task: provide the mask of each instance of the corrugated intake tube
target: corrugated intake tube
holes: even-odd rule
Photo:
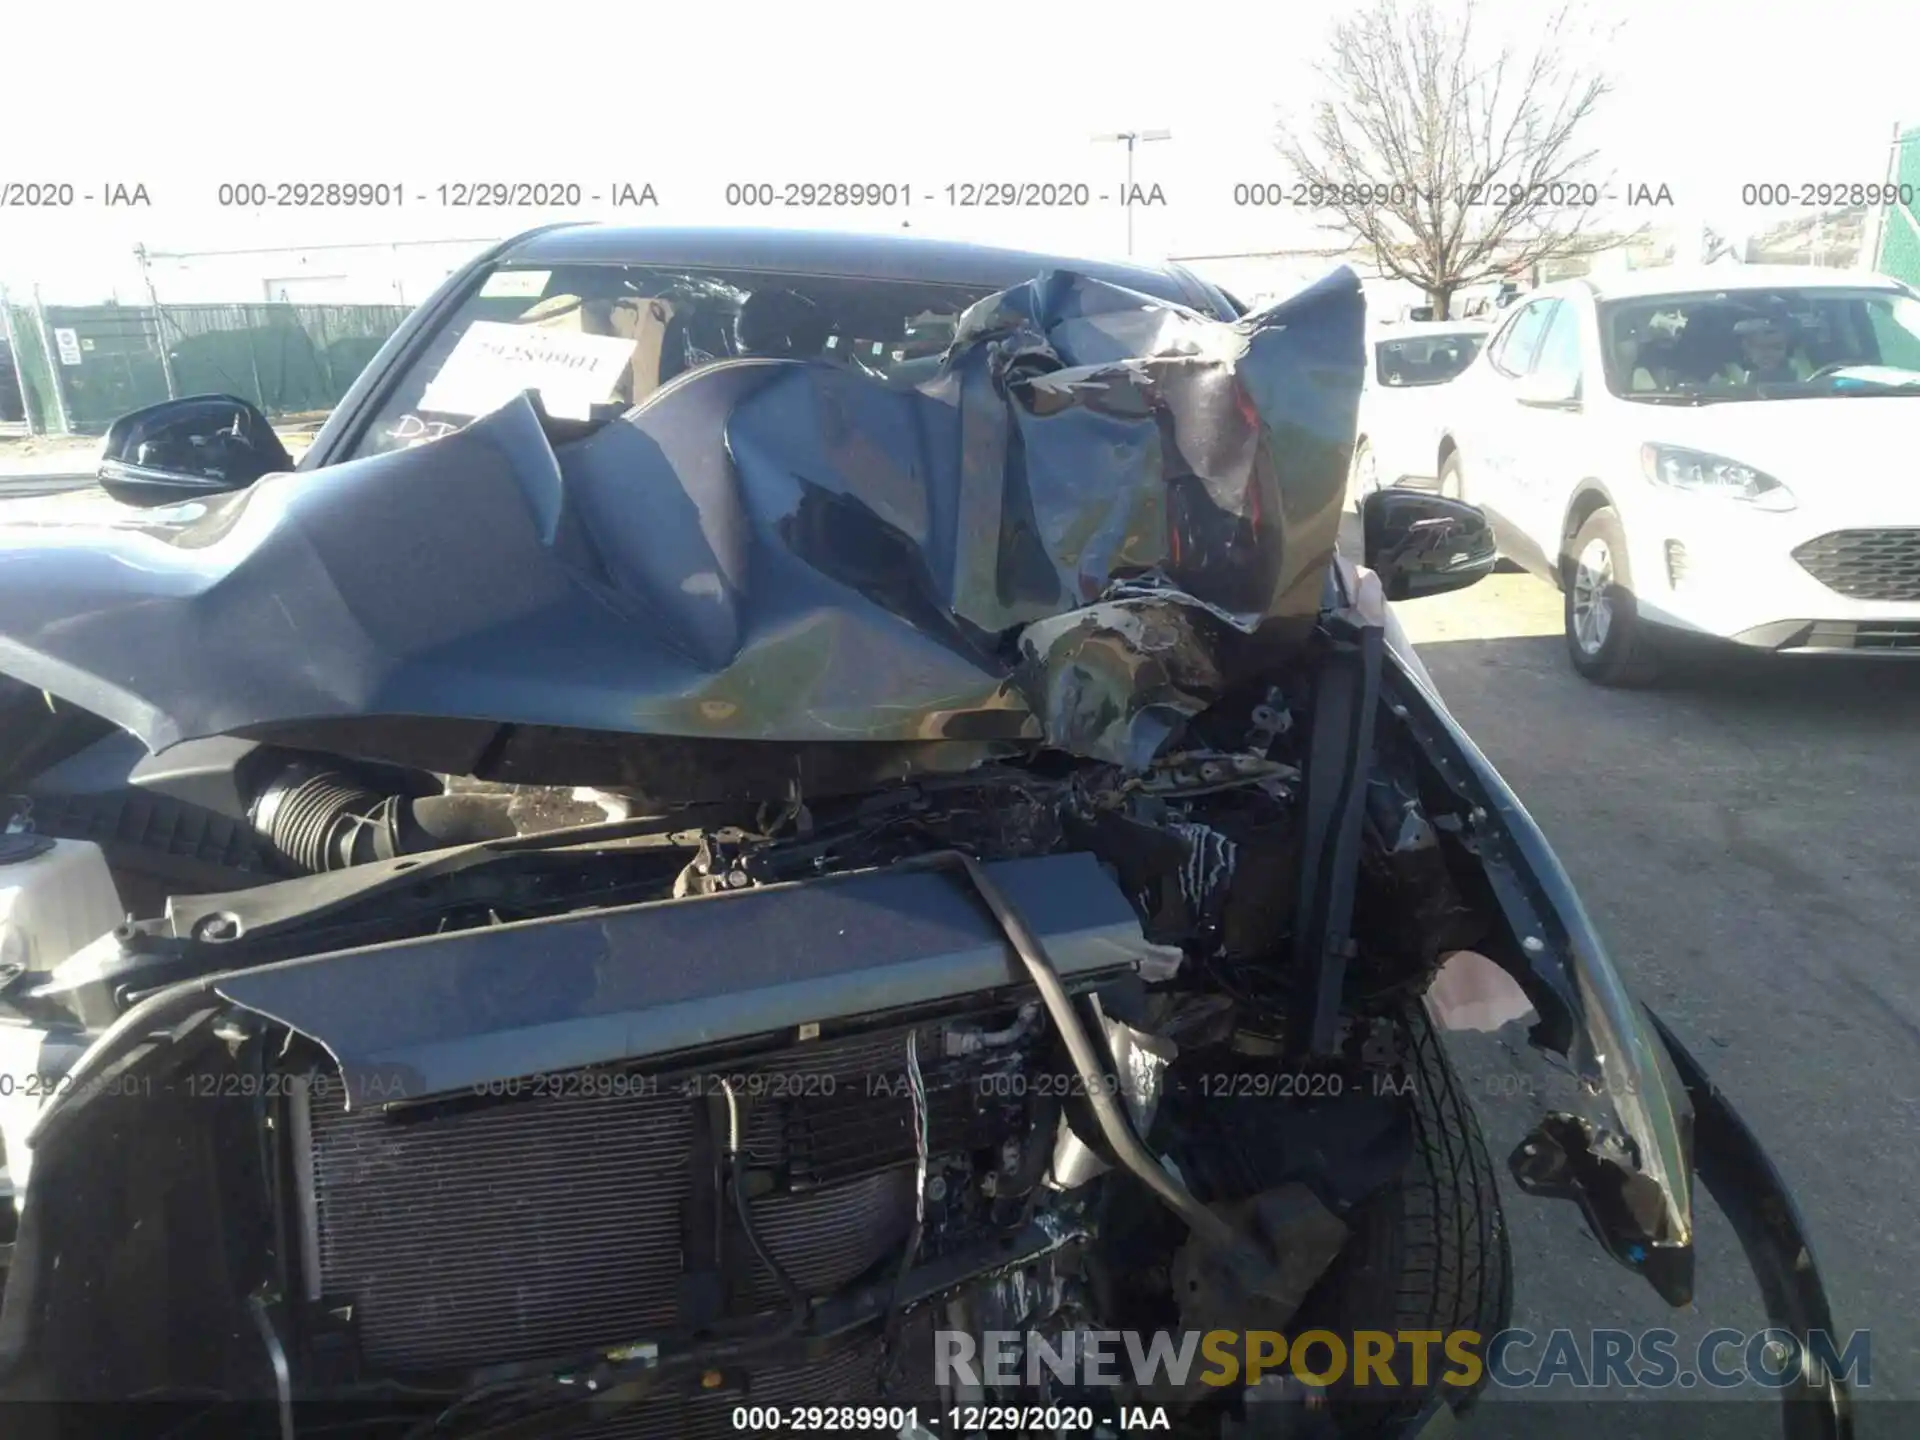
[[[413,796],[380,793],[347,772],[301,761],[281,772],[256,797],[249,812],[252,824],[286,866],[299,873],[318,873],[419,852],[510,836],[517,833],[508,812],[511,797],[497,794]]]

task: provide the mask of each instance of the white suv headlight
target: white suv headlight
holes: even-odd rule
[[[1791,492],[1776,479],[1746,464],[1721,456],[1673,446],[1645,444],[1641,448],[1642,469],[1649,481],[1667,488],[1694,493],[1716,495],[1753,504],[1769,511],[1790,511],[1797,503]]]

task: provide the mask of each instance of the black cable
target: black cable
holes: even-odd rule
[[[640,1403],[658,1387],[659,1376],[649,1374],[584,1395],[569,1393],[556,1404],[538,1406],[529,1413],[491,1423],[483,1421],[480,1428],[461,1432],[465,1440],[547,1440]],[[467,1405],[463,1402],[407,1433],[403,1440],[421,1440],[442,1433],[442,1425]],[[521,1397],[503,1397],[511,1403]]]
[[[444,1409],[408,1432],[404,1440],[425,1440],[446,1433],[443,1427],[488,1405],[496,1412],[512,1406],[537,1408],[519,1418],[464,1432],[462,1440],[541,1440],[581,1422],[633,1404],[671,1380],[749,1361],[791,1338],[790,1324],[778,1331],[762,1330],[674,1355],[643,1358],[599,1350],[568,1364],[533,1362],[541,1367],[529,1375],[525,1361],[488,1368],[502,1375],[449,1400]],[[948,1257],[928,1268],[920,1293],[923,1300],[958,1289],[983,1273],[997,1271],[1009,1262],[1004,1240],[997,1240],[965,1254]],[[814,1318],[825,1317],[824,1339],[871,1326],[880,1302],[872,1286],[823,1298]],[[1086,1232],[1077,1228],[1072,1236],[1029,1228],[1016,1247],[1031,1260],[1053,1252]],[[781,1364],[805,1363],[805,1354]]]
[[[731,1081],[723,1077],[719,1082],[727,1103],[729,1127],[728,1134],[729,1167],[736,1212],[742,1229],[755,1255],[771,1274],[791,1307],[789,1325],[781,1334],[793,1334],[803,1327],[808,1317],[810,1306],[807,1297],[763,1241],[752,1219],[746,1193],[744,1162],[744,1145],[739,1106]]]
[[[1130,1119],[1111,1094],[1097,1053],[1043,945],[975,858],[961,851],[949,850],[918,857],[921,864],[962,870],[993,914],[1009,944],[1024,965],[1067,1048],[1094,1117],[1115,1158],[1207,1242],[1228,1251],[1246,1253],[1252,1246],[1231,1224],[1207,1208],[1157,1162],[1134,1132]]]

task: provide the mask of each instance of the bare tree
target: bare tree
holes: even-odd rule
[[[1457,291],[1481,281],[1528,272],[1544,261],[1590,254],[1621,242],[1591,229],[1595,204],[1607,188],[1580,136],[1610,86],[1607,77],[1572,58],[1578,37],[1573,5],[1564,5],[1530,27],[1537,40],[1528,53],[1481,43],[1472,2],[1442,14],[1431,0],[1374,0],[1373,6],[1334,25],[1328,59],[1316,69],[1326,88],[1302,120],[1282,122],[1277,146],[1309,203],[1336,217],[1322,226],[1347,234],[1383,273],[1421,287],[1442,319]]]

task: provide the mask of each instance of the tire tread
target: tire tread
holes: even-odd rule
[[[1349,1248],[1327,1277],[1314,1322],[1349,1336],[1354,1329],[1476,1331],[1485,1342],[1507,1325],[1512,1312],[1512,1267],[1510,1245],[1496,1173],[1472,1104],[1421,1001],[1409,1003],[1400,1021],[1407,1045],[1402,1075],[1411,1082],[1412,1151],[1402,1186],[1361,1208]],[[1447,1365],[1440,1353],[1430,1353],[1427,1391],[1336,1389],[1332,1400],[1343,1437],[1391,1433],[1424,1408]],[[1485,1387],[1485,1374],[1474,1387],[1446,1388],[1454,1410],[1464,1411]],[[1396,1375],[1405,1380],[1405,1358],[1396,1357]]]

